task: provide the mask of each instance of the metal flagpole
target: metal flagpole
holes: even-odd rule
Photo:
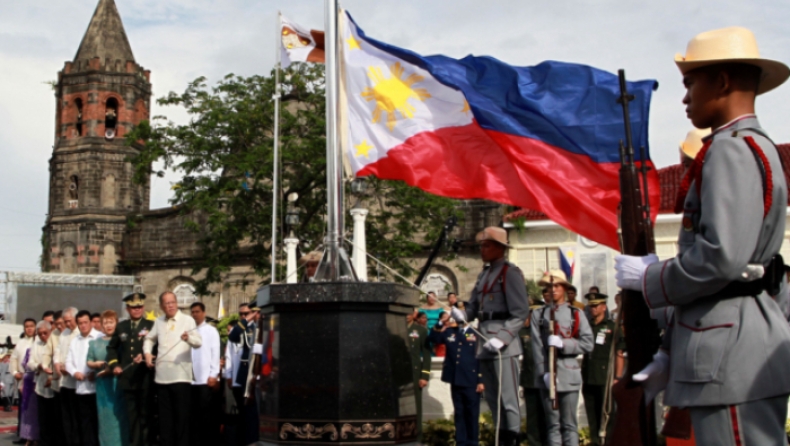
[[[279,122],[280,100],[280,74],[282,43],[281,44],[282,28],[281,14],[278,10],[276,29],[276,54],[275,77],[274,109],[273,164],[273,187],[272,222],[271,255],[271,284],[276,283],[277,237],[277,223],[279,167]]]
[[[340,243],[342,239],[344,226],[343,221],[344,214],[343,185],[343,167],[338,128],[339,122],[339,63],[338,32],[338,0],[325,0],[325,17],[326,91],[327,170],[327,235],[325,243],[326,250],[316,274],[316,280],[323,281],[356,280],[356,276],[348,258]]]

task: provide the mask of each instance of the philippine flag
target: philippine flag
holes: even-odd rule
[[[565,274],[568,281],[572,283],[575,266],[575,246],[569,246],[567,247],[559,247],[559,253],[560,267]]]
[[[482,198],[544,212],[553,221],[585,237],[618,249],[617,210],[620,202],[619,181],[619,141],[624,138],[622,110],[617,102],[619,91],[618,76],[588,66],[550,61],[533,67],[512,67],[492,58],[470,56],[459,60],[440,55],[427,57],[371,39],[345,13],[341,15],[342,84],[346,124],[345,153],[355,176],[375,175],[383,179],[400,180],[434,194],[461,199]],[[655,81],[628,82],[629,92],[636,96],[630,107],[635,147],[647,146],[648,112]],[[658,209],[660,194],[657,175],[648,157],[651,207]]]

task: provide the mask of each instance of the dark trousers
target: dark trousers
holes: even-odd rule
[[[145,441],[149,437],[148,426],[150,414],[150,395],[147,389],[136,389],[134,390],[124,390],[124,400],[128,417],[130,438],[129,443],[130,446],[144,446],[150,443]]]
[[[239,424],[237,430],[237,445],[247,445],[258,442],[260,438],[259,425],[259,419],[257,409],[257,404],[246,405],[244,394],[245,390],[241,387],[233,387],[233,395],[236,402],[239,413]]]
[[[190,446],[189,431],[189,419],[191,400],[191,383],[175,383],[173,384],[157,384],[158,392],[157,390],[159,409],[160,435],[160,442],[161,446]]]
[[[65,387],[61,387],[60,392],[60,407],[62,418],[62,424],[65,443],[70,446],[81,446],[81,441],[77,406],[76,394],[75,389]]]
[[[39,446],[56,446],[60,445],[63,439],[62,434],[58,435],[61,426],[60,422],[61,418],[59,402],[54,398],[46,398],[38,396],[38,417],[40,432],[40,437]]]
[[[212,390],[208,385],[191,385],[191,399],[190,406],[191,410],[190,421],[190,445],[194,446],[213,445],[217,443],[211,443],[214,436],[212,429],[214,424],[212,418],[211,406]]]
[[[545,415],[539,389],[527,388],[523,388],[523,392],[525,404],[526,416],[526,432],[527,444],[530,446],[541,446],[547,443],[547,427]]]
[[[604,386],[600,385],[593,385],[583,384],[582,388],[582,392],[588,423],[590,430],[590,437],[593,445],[600,445],[600,441],[599,432],[602,420],[603,407],[604,403]]]
[[[454,419],[456,430],[456,446],[477,446],[479,443],[479,418],[481,394],[477,393],[475,387],[462,387],[451,385],[451,395],[454,408]]]
[[[78,421],[78,426],[80,441],[79,445],[88,446],[98,446],[98,418],[96,400],[96,394],[91,394],[83,395],[77,394],[75,396]]]

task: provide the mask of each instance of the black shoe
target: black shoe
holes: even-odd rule
[[[28,440],[22,439],[21,438],[17,440],[12,442],[12,444],[26,444]]]
[[[499,446],[519,446],[518,439],[518,433],[507,430],[499,430]]]

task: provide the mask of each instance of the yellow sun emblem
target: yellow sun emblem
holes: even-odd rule
[[[413,89],[412,85],[425,79],[416,73],[409,75],[406,79],[402,79],[405,70],[398,61],[390,69],[392,77],[385,79],[381,69],[377,67],[369,67],[369,76],[376,84],[371,88],[366,88],[360,95],[367,101],[376,101],[376,107],[373,112],[372,123],[377,123],[381,120],[383,111],[387,114],[386,125],[391,132],[394,128],[396,123],[396,110],[405,118],[413,118],[416,109],[407,101],[412,98],[423,101],[431,97],[427,90],[423,88]]]

